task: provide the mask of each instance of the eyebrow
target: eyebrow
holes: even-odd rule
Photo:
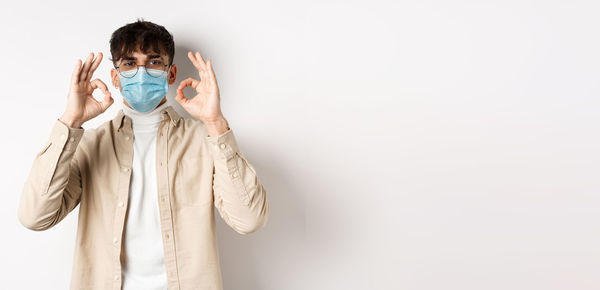
[[[136,57],[129,56],[125,56],[121,59],[126,60],[136,60]],[[161,56],[156,54],[152,55],[149,55],[148,58],[149,59],[161,58]]]

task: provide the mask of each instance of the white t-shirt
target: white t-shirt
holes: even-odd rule
[[[148,113],[142,113],[123,105],[124,114],[132,118],[133,138],[133,153],[132,176],[129,191],[129,198],[123,240],[123,252],[121,259],[123,273],[122,290],[167,290],[166,268],[164,264],[164,254],[159,215],[156,170],[156,137],[159,124],[162,120],[161,111],[168,106],[166,102]]]

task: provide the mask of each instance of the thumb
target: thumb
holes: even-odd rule
[[[105,112],[108,108],[109,107],[114,103],[114,99],[112,97],[110,93],[106,95],[105,95],[103,100],[100,104],[103,112]]]
[[[186,105],[188,100],[187,99],[183,94],[182,92],[178,91],[176,95],[175,94],[175,99],[181,106],[185,106]]]

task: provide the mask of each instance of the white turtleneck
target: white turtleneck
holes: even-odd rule
[[[156,151],[156,136],[159,124],[162,120],[161,113],[167,106],[167,101],[150,112],[142,113],[130,108],[123,104],[123,113],[131,118],[133,131],[133,153],[132,176],[129,191],[129,197],[123,241],[124,250],[121,259],[123,273],[122,282],[123,290],[145,289],[150,290],[167,290],[167,280],[160,224],[157,193],[156,165],[155,161]]]

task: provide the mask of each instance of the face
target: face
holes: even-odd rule
[[[145,54],[138,49],[130,55],[123,56],[120,60],[116,61],[116,65],[119,66],[121,63],[130,62],[136,63],[138,65],[145,65],[151,61],[158,59],[162,59],[165,64],[169,63],[168,55],[164,54],[153,53]],[[176,65],[172,64],[168,69],[167,80],[168,84],[170,85],[174,83],[176,79],[177,69]],[[111,78],[113,86],[117,88],[122,91],[119,74],[117,70],[113,67],[111,70]],[[159,105],[163,104],[166,100],[166,96],[160,103]],[[124,100],[123,101],[128,107],[132,107]]]

